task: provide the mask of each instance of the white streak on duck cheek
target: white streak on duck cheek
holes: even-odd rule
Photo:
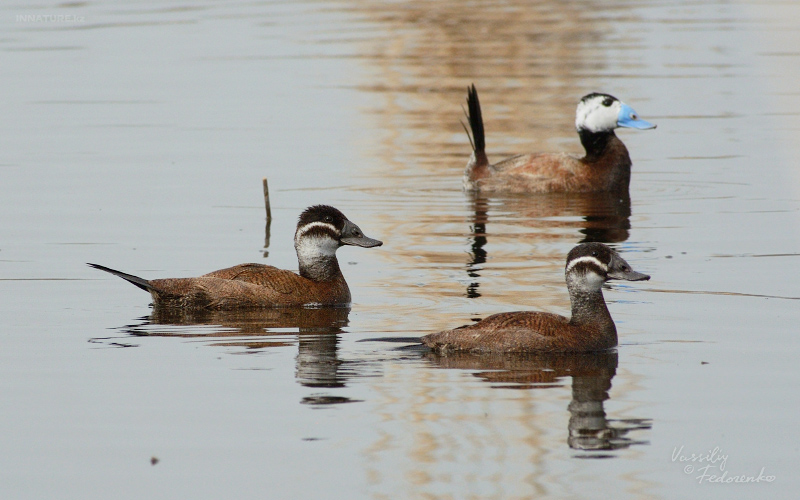
[[[295,235],[295,242],[297,243],[307,233],[311,230],[315,228],[324,228],[329,231],[333,234],[338,234],[338,230],[331,224],[326,222],[316,221],[305,225],[298,229]]]
[[[608,266],[602,262],[597,258],[593,256],[583,256],[569,262],[568,266],[566,267],[565,272],[567,275],[578,263],[590,263],[596,266],[601,269],[605,272],[608,272]]]

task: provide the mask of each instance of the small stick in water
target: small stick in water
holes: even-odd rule
[[[263,255],[265,259],[269,254],[268,250],[270,243],[270,229],[272,216],[271,213],[271,207],[269,198],[268,183],[266,176],[262,181],[263,185],[263,191],[266,210],[265,241]]]
[[[266,176],[263,181],[263,191],[266,210],[266,218],[268,222],[272,219],[270,202],[269,198],[268,183]]]

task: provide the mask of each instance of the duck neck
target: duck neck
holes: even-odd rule
[[[336,256],[316,256],[313,258],[304,259],[298,252],[299,274],[304,277],[317,282],[330,281],[335,279],[342,275]]]
[[[619,193],[627,193],[630,181],[631,162],[628,150],[622,142],[618,139],[613,130],[604,132],[592,132],[581,128],[578,132],[582,144],[587,154],[580,160],[585,164],[591,166],[594,171],[603,172],[603,176],[606,190]]]
[[[586,129],[579,129],[578,132],[581,142],[586,152],[585,159],[587,161],[598,161],[604,154],[609,146],[610,142],[617,137],[616,136],[613,130],[600,132],[593,132]]]
[[[317,238],[309,237],[299,238],[295,237],[295,247],[297,255],[300,275],[314,281],[320,282],[333,280],[341,276],[341,272],[336,255],[336,251],[340,245],[334,239],[325,237]]]
[[[570,295],[572,313],[570,323],[576,326],[586,326],[590,325],[595,328],[599,328],[604,333],[612,335],[616,338],[616,328],[606,305],[602,292],[600,288],[592,290],[581,288],[572,284],[568,283],[568,287]]]

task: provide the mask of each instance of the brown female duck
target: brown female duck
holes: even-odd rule
[[[341,272],[336,256],[336,250],[344,244],[370,248],[382,245],[381,241],[366,237],[357,225],[348,220],[339,210],[329,206],[317,205],[307,209],[300,215],[294,239],[299,265],[299,274],[262,264],[243,264],[209,273],[199,277],[189,278],[175,278],[148,280],[95,264],[89,266],[114,274],[151,293],[154,305],[158,307],[174,307],[188,309],[232,309],[262,307],[279,307],[313,305],[330,306],[348,305],[351,300],[349,288]]]
[[[630,180],[631,162],[628,150],[614,132],[617,127],[652,129],[655,125],[638,118],[637,114],[630,106],[607,94],[593,93],[584,96],[579,103],[576,112],[576,129],[586,153],[582,158],[564,153],[541,153],[517,155],[490,165],[485,150],[485,138],[481,110],[476,89],[473,84],[468,90],[468,118],[471,130],[473,151],[464,173],[464,188],[470,191],[516,193],[544,193],[611,192],[627,194]]]
[[[495,314],[475,324],[424,336],[422,342],[442,355],[450,351],[491,352],[585,352],[609,349],[617,345],[616,328],[605,303],[602,292],[602,284],[609,280],[618,279],[633,281],[648,280],[650,276],[634,271],[614,250],[600,243],[584,243],[573,248],[568,255],[565,270],[566,280],[571,302],[572,315],[571,320],[556,314],[540,312],[514,312]]]

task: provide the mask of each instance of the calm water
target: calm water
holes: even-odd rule
[[[795,2],[513,2],[482,5],[459,2],[138,2],[124,7],[108,2],[0,6],[0,108],[0,336],[0,495],[4,498],[610,498],[791,498],[799,487],[798,356],[800,225],[800,48],[800,5]],[[343,248],[338,254],[353,294],[352,309],[152,316],[146,293],[83,265],[94,261],[150,278],[194,275],[246,261],[296,268],[292,237],[298,212],[313,203],[332,203],[385,246],[375,249]],[[461,192],[461,175],[470,147],[459,122],[467,85],[474,82],[481,93],[490,159],[539,150],[579,152],[573,115],[578,98],[595,89],[615,94],[659,127],[653,131],[620,131],[634,161],[630,206],[588,196],[472,197]],[[531,309],[568,313],[562,266],[568,249],[585,239],[611,242],[651,282],[613,285],[605,294],[621,337],[617,352],[575,356],[516,358],[435,358],[394,341],[460,325],[495,312]],[[274,221],[266,232],[261,177],[269,177]],[[759,484],[710,483],[711,476],[763,478]]]

